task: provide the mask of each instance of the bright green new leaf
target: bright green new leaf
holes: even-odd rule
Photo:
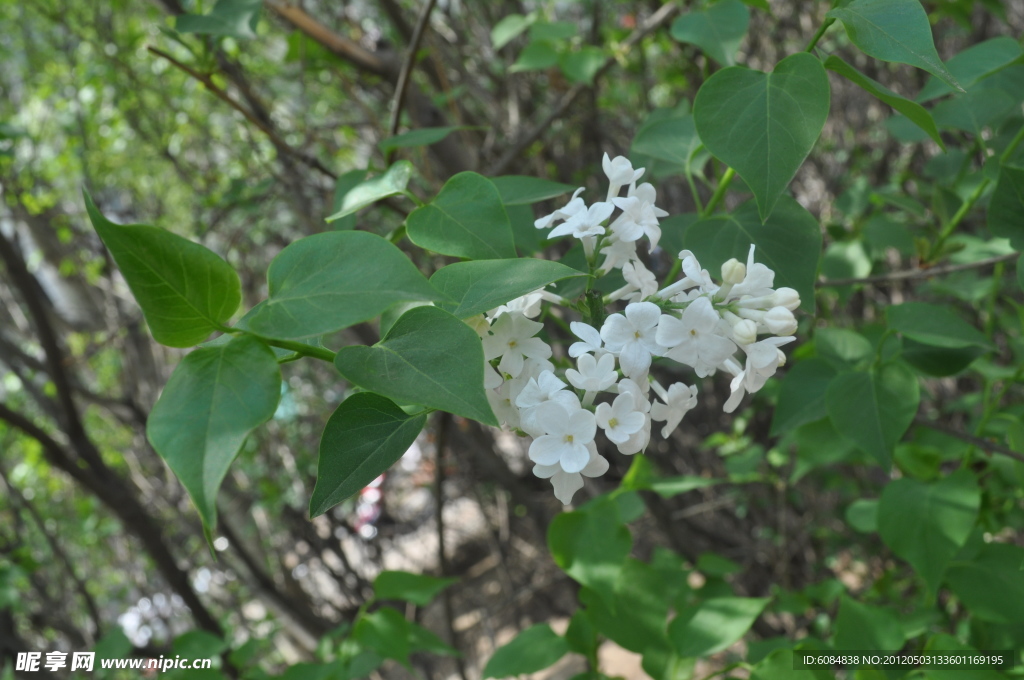
[[[544,179],[528,176],[509,175],[490,178],[500,195],[502,202],[505,206],[520,205],[528,205],[563,195],[568,192],[573,190],[573,186]]]
[[[826,360],[819,358],[812,358],[794,363],[782,379],[778,398],[771,425],[771,435],[777,436],[794,430],[802,425],[819,420],[826,416],[825,396],[829,384],[837,374],[837,370]]]
[[[336,213],[341,210],[348,193],[361,185],[366,178],[367,172],[361,169],[356,169],[342,174],[336,179],[335,190],[332,202],[332,213]],[[356,217],[354,211],[333,221],[334,230],[351,230],[356,228]]]
[[[679,584],[685,582],[685,573],[680,569],[674,576],[675,583],[669,583],[669,577],[646,563],[633,559],[627,559],[624,565],[614,592],[614,607],[609,606],[602,595],[589,588],[582,588],[579,595],[581,603],[586,605],[586,615],[594,624],[598,632],[628,650],[645,655],[652,647],[671,651],[666,633],[666,622],[671,601],[667,594],[674,588],[678,590]]]
[[[722,264],[732,257],[746,263],[750,245],[755,244],[754,260],[766,265],[775,272],[775,288],[786,286],[797,290],[801,298],[801,308],[812,313],[814,309],[814,289],[822,240],[821,231],[817,219],[793,199],[787,196],[781,198],[771,215],[763,225],[754,202],[747,201],[732,212],[703,219],[689,226],[685,234],[684,245],[695,253],[702,266],[710,272],[719,272]]]
[[[876,499],[858,499],[848,506],[845,512],[845,517],[847,524],[857,531],[863,533],[873,533],[878,531],[879,522],[878,518],[879,512],[879,501]]]
[[[857,602],[844,594],[840,598],[839,610],[835,623],[835,634],[834,645],[837,650],[858,650],[873,651],[900,650],[905,640],[905,636],[899,621],[893,613],[886,609]]]
[[[352,395],[341,404],[327,422],[320,443],[316,484],[310,502],[310,516],[315,518],[359,491],[392,465],[408,450],[425,424],[427,413],[409,415],[389,400],[377,394],[365,392]]]
[[[980,491],[974,475],[967,471],[961,470],[932,484],[908,478],[893,481],[886,486],[880,498],[878,509],[878,529],[882,539],[894,552],[912,565],[925,582],[932,593],[936,592],[947,565],[966,541],[975,525],[980,504]]]
[[[245,439],[252,430],[272,417],[277,407],[281,391],[280,370],[273,352],[253,336],[242,335],[221,346],[200,348],[187,355],[176,368],[149,416],[147,424],[147,438],[185,487],[200,513],[205,529],[209,534],[216,522],[216,496],[220,485]]]
[[[190,347],[198,344],[227,322],[239,306],[241,298],[239,277],[234,269],[212,251],[163,229],[144,225],[119,225],[109,221],[98,210],[88,192],[83,191],[87,211],[95,229],[115,260],[141,309],[155,339],[162,344],[173,347]]]
[[[498,190],[490,180],[474,172],[462,172],[450,178],[432,202],[413,211],[406,220],[408,234],[411,241],[422,248],[442,254],[471,259],[488,259],[515,258],[516,254],[511,226]]]
[[[542,40],[553,41],[557,41],[569,39],[577,35],[580,31],[579,27],[576,23],[567,21],[540,21],[532,24],[529,29],[529,35],[531,40],[538,41]]]
[[[781,60],[771,74],[736,66],[720,70],[701,86],[694,103],[694,118],[701,140],[713,155],[737,171],[754,194],[762,221],[766,220],[816,142],[828,115],[830,100],[828,77],[820,61],[809,53],[798,53]]]
[[[842,22],[851,41],[865,54],[885,61],[909,64],[929,72],[959,91],[963,90],[940,59],[935,49],[928,17],[919,0],[854,0],[845,6],[829,11],[826,16]]]
[[[631,534],[622,523],[615,501],[599,498],[595,503],[590,504],[586,512],[579,511],[562,513],[554,518],[549,526],[547,540],[552,556],[558,566],[580,584],[594,589],[608,607],[614,607],[613,596],[615,586],[632,545]]]
[[[351,637],[363,647],[373,650],[383,657],[394,660],[409,668],[409,653],[421,650],[440,655],[457,655],[456,651],[446,644],[434,634],[415,623],[409,621],[398,611],[390,607],[383,607],[371,613],[362,614],[356,622]]]
[[[426,606],[443,590],[458,580],[449,578],[443,579],[400,571],[383,571],[375,579],[373,585],[375,597],[379,600],[402,600],[421,606]]]
[[[988,543],[983,545],[973,560],[951,563],[945,577],[945,581],[974,617],[987,621],[1019,625],[1024,619],[1024,575],[1020,569],[1024,560],[1024,549],[1014,545],[999,543]]]
[[[494,50],[497,51],[527,30],[537,17],[533,12],[525,16],[518,14],[511,14],[506,16],[497,23],[491,31],[491,42]]]
[[[574,51],[562,53],[559,58],[559,65],[563,73],[570,82],[580,84],[591,84],[594,78],[605,64],[607,59],[605,52],[601,48],[591,45],[585,45]]]
[[[180,33],[203,34],[240,39],[249,39],[257,37],[255,31],[258,22],[259,12],[263,4],[263,0],[217,0],[216,4],[208,14],[180,14],[175,21],[175,29]]]
[[[364,231],[342,231],[317,234],[293,242],[275,257],[268,270],[269,299],[249,319],[248,326],[255,333],[271,338],[302,339],[329,333],[375,317],[397,302],[443,300],[444,296],[435,290],[401,250],[382,237]]]
[[[632,143],[630,155],[639,154],[651,157],[681,168],[683,172],[692,172],[694,156],[703,147],[692,116],[688,113],[678,113],[641,127]]]
[[[794,669],[795,657],[801,653],[790,649],[777,649],[760,661],[753,669],[751,675],[751,680],[833,680],[834,676],[830,668],[820,667],[805,669]]]
[[[877,81],[865,75],[837,56],[831,54],[824,63],[825,68],[843,76],[867,92],[890,106],[895,110],[903,115],[929,135],[942,149],[946,148],[931,114],[922,106],[897,94]]]
[[[1024,168],[1005,165],[1000,168],[999,178],[988,209],[988,226],[993,235],[1003,238],[1008,238],[1015,249],[1024,251]]]
[[[522,51],[517,59],[509,68],[509,73],[515,73],[527,71],[548,69],[558,63],[559,54],[554,45],[549,40],[533,40]]]
[[[671,36],[678,41],[697,45],[709,56],[721,65],[730,66],[735,65],[735,55],[747,31],[750,17],[749,9],[739,0],[722,0],[705,9],[686,13],[675,20],[670,30]]]
[[[706,600],[695,606],[682,609],[669,625],[668,633],[677,653],[681,656],[702,656],[723,650],[739,640],[750,628],[769,602],[767,598],[717,597]]]
[[[910,369],[900,363],[890,363],[869,372],[853,371],[841,374],[832,381],[826,392],[826,407],[831,421],[837,431],[875,459],[885,468],[890,467],[893,448],[909,427],[917,411],[920,399],[918,379]]]
[[[447,137],[453,132],[467,128],[467,126],[446,126],[442,127],[431,127],[417,129],[382,140],[378,146],[383,154],[393,149],[423,146],[428,146],[441,141]]]
[[[403,160],[392,164],[387,171],[380,175],[370,179],[347,191],[340,207],[335,213],[325,219],[329,222],[342,218],[387,197],[403,193],[407,186],[413,171],[413,165],[408,161]]]
[[[455,263],[442,268],[431,277],[430,282],[433,287],[456,302],[449,310],[458,318],[463,319],[491,310],[513,299],[534,291],[556,281],[572,277],[586,276],[586,274],[556,262],[532,258],[499,260],[485,260]]]
[[[971,347],[994,348],[992,342],[979,330],[966,322],[947,307],[923,302],[908,302],[899,305],[891,306],[886,309],[886,315],[890,328],[900,332],[907,337],[922,343],[938,347],[955,349]]]
[[[489,678],[505,678],[538,672],[551,666],[562,658],[570,650],[566,639],[554,633],[548,624],[542,623],[523,630],[513,640],[496,650],[485,666],[482,675],[485,680]]]
[[[964,89],[969,89],[979,80],[1019,59],[1024,53],[1017,40],[1008,36],[1000,36],[971,46],[958,53],[946,62],[947,69]],[[935,76],[931,76],[916,98],[916,100],[923,103],[954,91],[951,87]]]
[[[417,404],[474,419],[489,425],[498,425],[484,392],[484,356],[480,338],[474,330],[451,314],[436,307],[425,306],[411,309],[399,318],[380,342],[371,347],[358,345],[343,348],[335,355],[335,364],[340,373],[355,384],[402,404]]]

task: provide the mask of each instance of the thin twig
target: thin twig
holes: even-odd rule
[[[204,85],[210,92],[240,113],[252,124],[262,131],[279,150],[292,156],[331,179],[336,179],[337,175],[315,158],[291,146],[280,137],[274,129],[261,120],[251,111],[214,83],[210,77],[181,62],[169,54],[155,47],[147,46],[148,51],[162,58]]]
[[[445,475],[444,468],[445,463],[444,456],[447,445],[448,434],[452,418],[450,414],[439,411],[435,444],[436,451],[435,462],[435,518],[438,542],[438,556],[440,576],[445,579],[449,573],[445,547],[443,514],[444,486]],[[442,593],[442,598],[451,645],[458,651],[458,640],[455,628],[451,594],[449,589],[445,589]],[[458,654],[455,658],[461,680],[468,680],[462,655]]]
[[[970,263],[911,270],[860,278],[834,279],[823,279],[816,282],[816,287],[835,287],[860,284],[879,283],[891,283],[896,281],[928,278],[945,274],[990,266],[1019,257],[1021,253],[1011,253]]]
[[[437,0],[427,0],[419,16],[404,60],[398,77],[388,130],[388,137],[392,137],[397,133],[402,109],[409,80],[416,61],[416,56],[432,11]],[[386,154],[386,161],[390,161],[393,150],[389,150]]]
[[[583,91],[590,89],[591,85],[581,83],[574,86],[564,94],[554,108],[545,118],[515,141],[507,152],[493,165],[488,169],[487,176],[500,175],[524,150],[536,141],[549,129],[554,121],[561,117]],[[650,33],[664,24],[680,10],[677,2],[669,2],[657,10],[622,43],[618,51],[623,54]],[[616,54],[608,57],[594,75],[595,82],[616,63]]]
[[[914,424],[930,428],[940,432],[959,439],[991,453],[996,453],[1024,462],[1024,454],[1019,453],[1005,446],[991,442],[982,438],[963,432],[939,422],[932,421],[919,417],[915,417]]]

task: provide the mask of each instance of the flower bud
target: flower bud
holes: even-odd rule
[[[486,337],[490,329],[490,325],[483,314],[479,314],[465,320],[465,323],[471,327],[481,337]]]
[[[780,306],[792,311],[799,307],[800,303],[800,298],[798,292],[791,288],[783,287],[776,290],[771,297],[771,304],[774,306]]]
[[[732,330],[733,338],[737,344],[744,345],[748,345],[756,341],[757,337],[757,325],[754,321],[747,319],[742,319],[735,324]]]
[[[777,306],[766,312],[763,318],[763,322],[772,334],[779,336],[785,336],[794,334],[797,329],[797,322],[792,312],[786,308],[781,306]]]
[[[734,258],[733,258],[722,264],[721,274],[724,284],[737,284],[742,282],[746,275],[746,269],[745,265]]]

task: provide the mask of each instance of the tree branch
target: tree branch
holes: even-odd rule
[[[416,61],[416,55],[431,13],[437,0],[426,0],[419,16],[403,63],[398,78],[388,131],[388,137],[394,136],[397,132],[406,91],[410,77]],[[386,160],[390,160],[390,150],[386,156]]]
[[[833,279],[821,279],[816,282],[816,287],[835,287],[870,283],[886,284],[908,280],[920,279],[990,266],[1020,257],[1020,253],[1011,253],[969,263],[919,269],[897,272],[861,278]]]
[[[1024,462],[1024,454],[1019,453],[1007,447],[967,433],[963,432],[939,422],[930,421],[920,417],[915,417],[914,424],[930,428],[970,444],[991,453],[996,453]]]

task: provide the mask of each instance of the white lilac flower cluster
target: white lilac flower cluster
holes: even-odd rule
[[[745,265],[733,258],[722,266],[722,284],[716,285],[689,250],[680,251],[682,278],[662,288],[637,254],[637,242],[646,235],[653,250],[662,236],[658,219],[668,214],[655,206],[656,192],[651,183],[637,184],[645,169],[634,169],[626,157],[611,159],[605,154],[603,167],[610,183],[606,200],[587,206],[577,189],[566,206],[536,221],[537,229],[553,228],[549,236],[571,235],[580,239],[596,276],[620,268],[627,285],[603,298],[604,304],[627,301],[624,312],[609,315],[599,329],[578,321],[569,325],[579,340],[567,349],[576,366],[556,374],[552,347],[536,336],[544,326],[533,319],[540,314],[542,302],[565,303],[559,296],[543,289],[513,300],[474,321],[484,345],[487,396],[497,417],[507,426],[534,438],[528,450],[537,477],[551,479],[556,497],[566,505],[583,485],[583,478],[605,474],[610,463],[598,453],[595,438],[599,429],[621,454],[632,455],[645,450],[650,440],[653,421],[664,422],[660,435],[666,439],[697,402],[697,387],[679,381],[664,389],[650,374],[653,357],[664,357],[691,367],[701,379],[723,369],[734,377],[724,411],[733,412],[746,392],[757,392],[786,360],[779,347],[793,341],[797,323],[792,312],[801,304],[797,292],[790,288],[773,289],[774,272],[755,260],[752,245]],[[610,395],[594,405],[602,393]],[[597,268],[598,253],[604,258]]]

